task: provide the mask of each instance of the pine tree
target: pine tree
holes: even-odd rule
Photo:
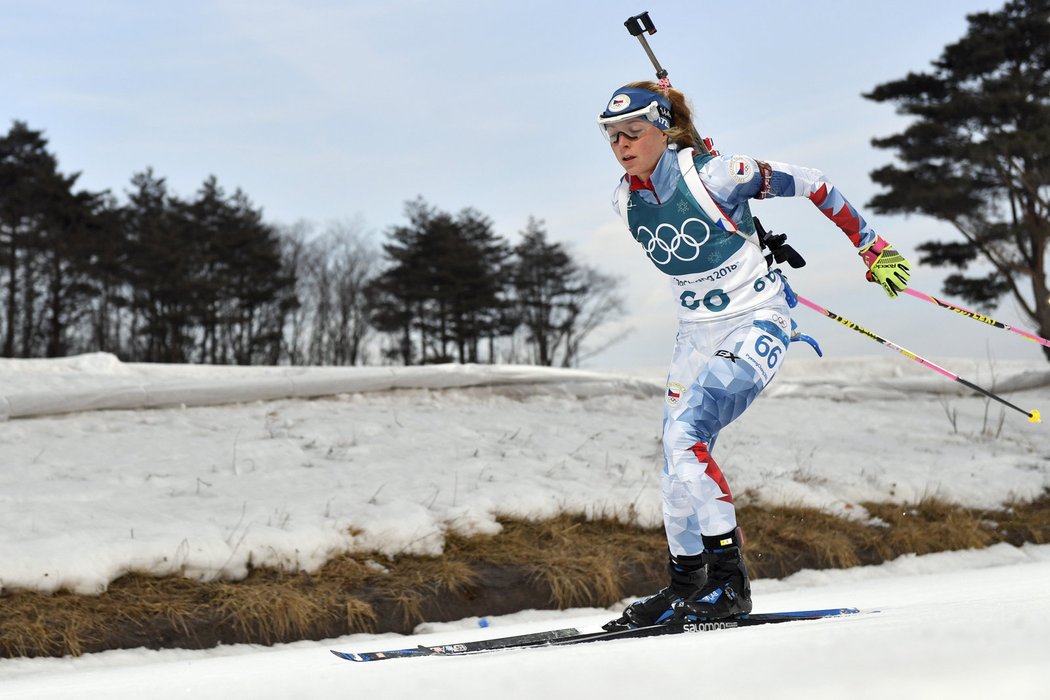
[[[509,245],[495,233],[490,219],[474,209],[468,208],[461,211],[454,220],[455,239],[453,240],[452,255],[447,265],[448,285],[444,293],[449,297],[452,332],[459,362],[478,362],[480,358],[479,345],[483,339],[490,339],[490,361],[494,361],[492,350],[496,336],[503,328],[507,297],[506,269],[510,251]]]
[[[505,305],[505,262],[509,255],[508,245],[493,232],[491,221],[474,209],[465,209],[456,216],[440,211],[419,199],[406,204],[405,212],[410,224],[392,228],[383,249],[389,265],[369,287],[373,320],[377,330],[397,335],[396,355],[406,364],[459,361],[464,362],[478,361],[481,340],[490,339],[490,361],[494,336],[501,328]]]
[[[517,319],[526,330],[528,343],[533,347],[532,363],[549,366],[557,364],[564,367],[574,366],[584,358],[583,342],[598,328],[623,309],[623,301],[617,292],[618,280],[586,265],[577,264],[562,244],[550,241],[542,222],[530,217],[519,244],[514,248],[515,260],[511,277],[516,301]]]
[[[133,176],[131,182],[134,188],[128,195],[128,202],[123,211],[123,225],[129,248],[127,276],[132,292],[131,306],[134,314],[131,327],[132,341],[131,356],[138,360],[152,362],[186,362],[189,358],[189,336],[190,312],[187,299],[188,279],[194,263],[185,243],[187,226],[175,212],[182,206],[169,192],[164,178],[157,177],[150,168]]]
[[[3,299],[1,355],[28,357],[41,355],[56,356],[65,354],[73,340],[72,334],[86,300],[95,293],[90,281],[90,264],[97,254],[93,247],[99,240],[90,235],[96,211],[102,206],[103,195],[73,191],[79,174],[64,175],[58,171],[56,157],[47,150],[48,143],[42,132],[30,129],[25,123],[16,121],[7,135],[0,139],[0,294]]]
[[[545,366],[553,366],[556,352],[566,337],[571,316],[568,300],[579,291],[572,286],[576,272],[573,262],[560,244],[549,241],[542,222],[530,217],[521,235],[523,240],[515,247],[516,263],[513,269],[512,278],[520,321],[527,333],[527,340],[534,350],[533,363]]]
[[[1048,276],[1048,242],[1050,238],[1050,0],[1012,0],[999,11],[970,14],[967,34],[959,41],[946,47],[930,73],[910,73],[906,78],[879,85],[865,97],[875,101],[896,103],[899,112],[916,118],[902,133],[872,141],[875,146],[895,150],[902,165],[886,165],[871,175],[888,190],[872,199],[871,206],[880,213],[921,213],[952,224],[963,241],[929,241],[919,246],[922,263],[958,269],[946,279],[944,293],[963,298],[983,308],[993,308],[1001,297],[1009,294],[1044,336],[1050,336],[1050,298]],[[986,275],[969,269],[979,260],[991,266]]]
[[[127,281],[128,247],[121,219],[122,212],[115,198],[107,192],[92,196],[89,201],[90,211],[81,235],[89,244],[90,253],[82,260],[82,265],[91,287],[90,299],[85,302],[85,312],[87,327],[79,341],[82,350],[107,352],[126,356],[126,339],[124,334],[130,300],[130,286]]]
[[[396,338],[394,349],[387,352],[388,359],[399,359],[404,366],[416,363],[415,336],[416,320],[424,315],[429,283],[419,272],[424,263],[421,252],[421,241],[433,212],[421,198],[405,204],[405,214],[410,224],[390,228],[387,241],[381,247],[387,262],[387,268],[375,278],[366,290],[372,311],[371,322],[377,330],[390,334]]]
[[[100,217],[106,201],[105,196],[85,192],[73,193],[72,187],[77,178],[58,175],[50,179],[47,205],[41,217],[44,224],[39,242],[39,254],[42,267],[42,282],[44,354],[48,357],[62,357],[84,342],[76,337],[80,324],[88,315],[90,300],[98,294],[94,264],[100,253],[98,246],[103,243],[99,235]]]

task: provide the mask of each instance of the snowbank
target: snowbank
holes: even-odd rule
[[[312,571],[339,552],[441,554],[447,532],[497,533],[501,514],[542,519],[565,511],[626,517],[649,527],[661,523],[660,501],[662,380],[657,371],[609,374],[526,367],[452,366],[412,368],[308,369],[126,365],[105,354],[51,361],[0,360],[0,392],[17,420],[0,421],[0,587],[97,593],[127,571],[226,580],[244,576],[250,565]],[[861,518],[863,501],[913,502],[931,495],[969,506],[995,508],[1014,499],[1032,499],[1050,488],[1050,434],[1045,423],[1036,425],[914,364],[892,358],[792,362],[763,398],[719,437],[714,453],[737,496],[775,504],[798,504]],[[1014,382],[1010,400],[1028,408],[1050,407],[1042,366],[967,367],[945,364],[977,381]]]

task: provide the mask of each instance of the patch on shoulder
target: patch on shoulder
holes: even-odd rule
[[[739,183],[745,183],[751,180],[755,173],[755,169],[751,159],[740,156],[734,156],[729,162],[729,170],[730,174],[735,181]]]

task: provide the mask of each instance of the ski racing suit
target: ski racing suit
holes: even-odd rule
[[[876,234],[819,170],[736,155],[697,155],[689,148],[680,154],[673,145],[664,152],[648,182],[625,175],[614,193],[613,204],[652,263],[668,278],[679,320],[664,402],[662,498],[665,527],[671,558],[698,555],[704,550],[702,535],[711,537],[732,531],[737,527],[733,497],[726,479],[711,453],[720,431],[738,417],[776,376],[790,341],[791,322],[783,278],[770,270],[760,246],[748,201],[783,196],[806,196],[845,233],[856,249],[874,242]]]

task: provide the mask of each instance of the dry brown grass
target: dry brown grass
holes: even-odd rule
[[[240,582],[201,582],[180,578],[153,578],[132,573],[114,582],[102,596],[5,591],[0,597],[0,656],[57,656],[139,646],[202,648],[222,643],[250,642],[268,644],[304,639],[318,639],[365,631],[409,631],[419,622],[498,614],[539,607],[609,606],[628,596],[665,586],[666,543],[660,529],[643,530],[614,519],[589,520],[581,516],[564,515],[540,522],[505,518],[500,535],[467,537],[451,533],[441,558],[402,557],[389,561],[378,555],[343,556],[311,574],[256,570]],[[864,524],[801,507],[740,506],[737,513],[746,536],[746,556],[754,577],[782,577],[804,568],[844,567],[876,563],[904,554],[984,547],[996,542],[1050,542],[1050,499],[1050,495],[993,512],[964,509],[932,498],[910,505],[862,503],[876,521]]]
[[[2,612],[0,618],[0,654],[6,657],[23,656],[55,656],[68,654],[77,655],[90,649],[93,643],[113,624],[98,614],[90,600],[69,594],[61,594],[45,599],[52,604],[39,605],[30,603],[9,605],[6,598],[0,605]]]
[[[860,565],[864,561],[859,550],[867,544],[870,528],[858,523],[800,506],[790,507],[766,508],[759,506],[746,506],[739,509],[738,517],[745,535],[745,555],[753,577],[782,577],[804,568],[845,568]]]
[[[272,644],[279,641],[307,637],[315,627],[321,626],[332,613],[321,601],[297,586],[276,579],[245,586],[235,583],[220,583],[214,588],[212,600],[215,614],[223,624],[229,624],[239,638],[255,639],[265,644]]]
[[[409,557],[390,565],[390,573],[369,578],[365,584],[373,587],[382,598],[391,603],[404,627],[411,627],[426,619],[426,604],[428,600],[439,599],[443,596],[456,596],[468,591],[476,584],[477,576],[468,563],[451,557],[427,558]]]
[[[1025,542],[1044,544],[1050,542],[1050,492],[1030,503],[1018,502],[1009,503],[1003,511],[985,515],[996,524],[999,539],[1017,546]]]
[[[550,591],[547,603],[559,609],[576,606],[609,605],[623,598],[629,591],[624,589],[624,568],[651,569],[655,559],[662,567],[662,552],[666,546],[661,531],[643,530],[614,519],[589,520],[579,515],[561,515],[552,519],[540,521],[505,520],[499,536],[449,539],[445,555],[524,569],[533,585]]]
[[[982,548],[998,540],[995,530],[984,519],[980,511],[958,508],[938,499],[926,499],[916,505],[904,507],[890,504],[865,503],[864,507],[874,516],[886,523],[883,534],[876,543],[886,554],[894,556],[901,553],[925,554],[940,551]]]

